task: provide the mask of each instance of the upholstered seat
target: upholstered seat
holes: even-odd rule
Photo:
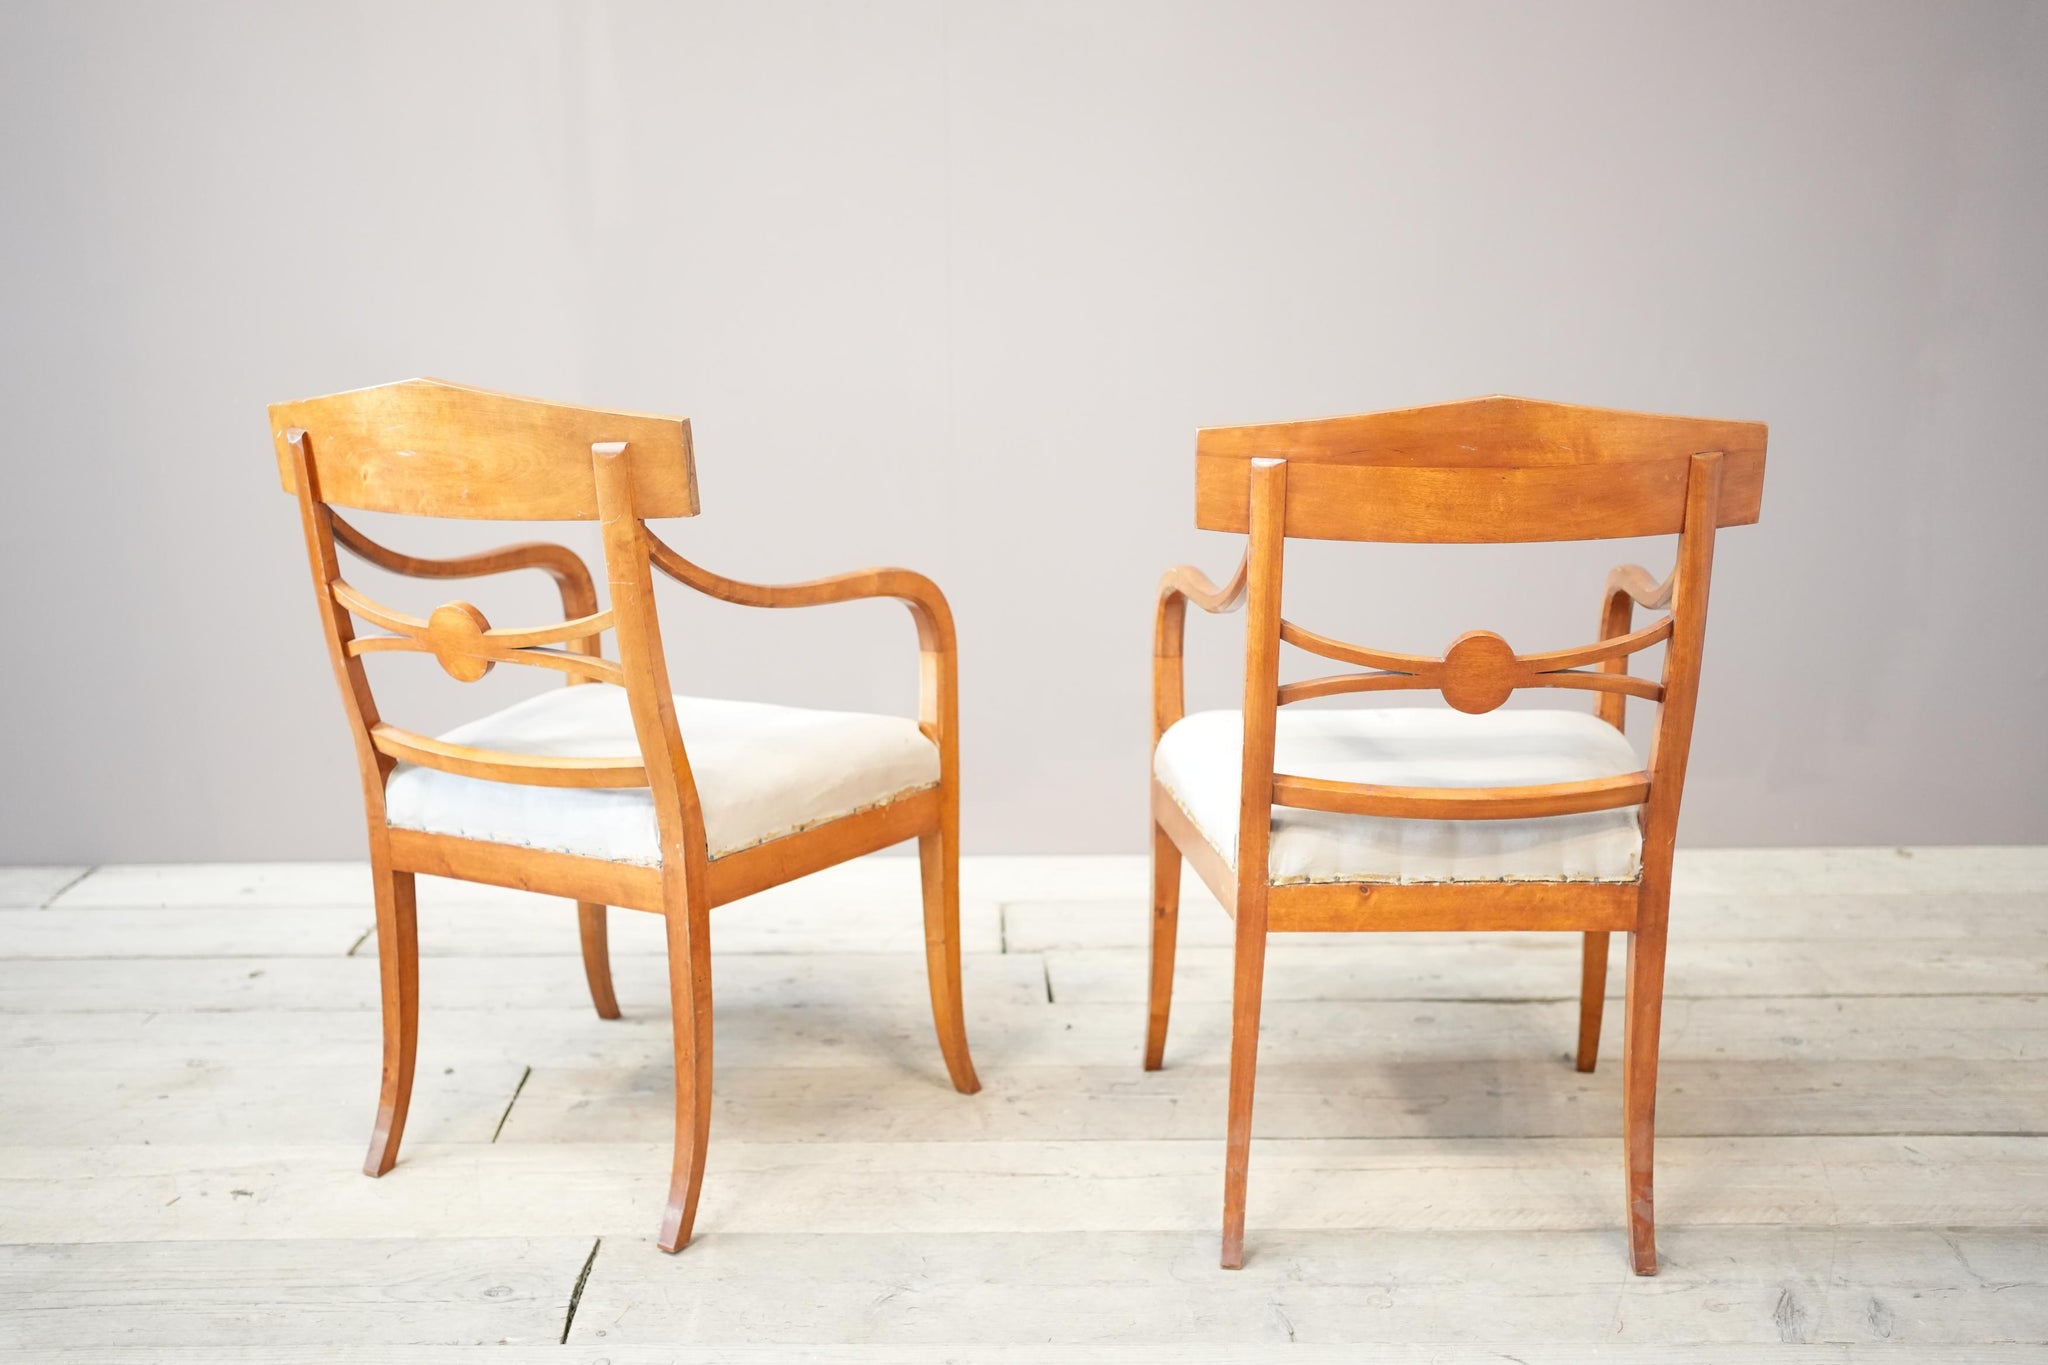
[[[935,785],[940,781],[940,752],[912,719],[677,696],[676,715],[700,799],[709,857],[714,859]],[[580,789],[497,783],[401,763],[386,786],[387,813],[391,826],[648,866],[661,862],[654,804],[647,788]],[[448,742],[531,755],[579,757],[632,756],[640,752],[623,688],[590,685],[551,690],[441,735]]]
[[[1355,783],[1413,787],[1528,786],[1630,773],[1643,766],[1628,741],[1611,725],[1590,714],[1552,710],[1500,710],[1475,716],[1440,708],[1373,708],[1344,710],[1281,709],[1276,716],[1275,772]],[[1271,815],[1270,872],[1273,883],[1362,882],[1633,881],[1639,874],[1642,842],[1637,807],[1519,820],[1429,820],[1380,818],[1276,806]],[[1239,711],[1211,711],[1187,715],[1169,728],[1156,749],[1154,773],[1210,844],[1235,867],[1243,754],[1242,717]]]

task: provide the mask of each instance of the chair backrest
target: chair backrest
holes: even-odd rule
[[[271,406],[269,416],[284,489],[298,500],[330,655],[356,738],[373,826],[383,823],[383,783],[400,760],[480,779],[546,786],[653,788],[665,846],[701,840],[695,797],[675,720],[652,594],[646,517],[695,515],[699,509],[688,421],[547,402],[425,379],[414,380]],[[479,680],[497,663],[532,665],[566,673],[570,682],[606,682],[626,688],[641,753],[597,758],[538,757],[446,743],[383,723],[364,669],[363,655],[389,651],[430,652],[449,675],[464,682]],[[336,507],[424,517],[532,521],[601,520],[611,605],[600,612],[590,572],[573,550],[534,542],[451,560],[421,559],[381,546],[335,515]],[[465,578],[529,567],[548,572],[561,588],[565,622],[529,628],[495,629],[474,604],[450,601],[422,619],[377,602],[350,584],[341,572],[337,547],[397,573],[430,578]],[[619,636],[619,662],[604,660],[598,639],[609,629]],[[357,635],[358,619],[387,633]]]
[[[1443,405],[1313,421],[1203,430],[1197,442],[1197,523],[1205,529],[1249,532],[1246,567],[1248,613],[1239,876],[1264,869],[1273,804],[1381,816],[1444,819],[1522,818],[1642,805],[1646,868],[1669,860],[1692,728],[1716,529],[1759,519],[1766,438],[1764,424],[1672,417],[1491,397]],[[1485,543],[1678,535],[1677,566],[1664,585],[1632,566],[1608,582],[1599,641],[1580,647],[1520,655],[1497,633],[1476,630],[1457,637],[1440,657],[1399,654],[1350,644],[1295,626],[1280,614],[1284,545],[1288,537],[1410,543]],[[1275,716],[1278,706],[1315,697],[1365,691],[1438,690],[1452,707],[1470,713],[1491,712],[1521,688],[1575,688],[1597,693],[1599,713],[1619,728],[1628,695],[1661,703],[1649,766],[1641,772],[1590,781],[1515,788],[1417,789],[1334,782],[1273,772]],[[1361,670],[1281,685],[1277,672],[1282,642]],[[1628,655],[1665,643],[1661,679],[1637,678],[1626,672]],[[1633,604],[1670,607],[1668,614],[1640,629],[1629,629]]]
[[[1197,524],[1204,529],[1243,532],[1250,526],[1249,473],[1253,458],[1283,459],[1290,465],[1286,535],[1299,538],[1418,543],[1483,543],[1578,540],[1672,534],[1682,530],[1690,462],[1695,453],[1715,451],[1724,459],[1718,525],[1754,523],[1760,509],[1766,427],[1757,423],[1661,416],[1496,396],[1419,408],[1300,422],[1204,429],[1197,440]]]
[[[699,506],[689,425],[686,420],[577,406],[509,395],[428,378],[407,381],[270,406],[271,426],[285,492],[297,492],[289,434],[294,429],[312,434],[319,501],[331,506],[428,517],[532,521],[595,520],[599,515],[590,449],[597,443],[625,442],[634,446],[634,503],[639,517],[696,516]]]

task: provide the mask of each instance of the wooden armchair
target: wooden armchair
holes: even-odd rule
[[[382,1090],[365,1172],[382,1176],[395,1163],[412,1087],[418,1014],[414,877],[422,872],[558,895],[577,902],[585,974],[599,1016],[618,1017],[606,950],[607,905],[664,915],[674,1024],[676,1136],[661,1248],[678,1251],[691,1237],[708,1135],[713,1056],[708,912],[714,907],[911,837],[919,839],[929,986],[941,1051],[956,1090],[978,1090],[962,1020],[958,934],[957,662],[952,614],[934,583],[905,569],[874,569],[787,587],[736,583],[692,564],[652,533],[645,518],[696,515],[699,506],[688,422],[548,403],[424,379],[273,406],[269,414],[284,487],[298,499],[322,622],[361,766],[376,907],[384,1029]],[[652,591],[654,570],[724,601],[780,609],[887,596],[906,603],[916,623],[922,662],[918,721],[673,696]],[[388,651],[430,652],[451,677],[474,682],[500,662],[563,672],[571,688],[546,692],[434,738],[386,724],[371,693],[364,658]],[[431,517],[545,521],[601,520],[610,605],[599,611],[590,574],[576,553],[556,544],[524,544],[451,560],[416,559],[373,543],[335,514],[336,507]],[[549,573],[560,587],[565,622],[536,628],[497,629],[469,602],[448,602],[422,620],[372,601],[341,576],[337,546],[387,570],[424,578],[466,578],[532,567]],[[600,635],[617,632],[619,660],[602,658]],[[385,632],[358,636],[358,619]]]
[[[1271,931],[1568,930],[1585,933],[1577,1067],[1590,1072],[1597,1056],[1610,932],[1628,932],[1623,1114],[1630,1258],[1637,1274],[1655,1274],[1652,1171],[1655,1089],[1673,846],[1694,717],[1715,531],[1759,518],[1766,437],[1764,425],[1645,415],[1496,397],[1423,408],[1299,423],[1203,430],[1197,442],[1197,525],[1249,535],[1244,561],[1223,588],[1189,567],[1171,570],[1161,587],[1155,647],[1154,896],[1145,1068],[1163,1064],[1183,856],[1234,917],[1233,1003],[1222,1265],[1241,1266],[1253,1093],[1267,937]],[[1678,535],[1675,571],[1663,582],[1636,565],[1616,569],[1606,584],[1598,643],[1523,655],[1491,631],[1461,634],[1440,658],[1384,652],[1313,634],[1280,616],[1284,543],[1289,538],[1419,543],[1482,543]],[[1242,712],[1183,713],[1182,648],[1187,603],[1218,613],[1249,603]],[[1281,710],[1291,703],[1344,693],[1436,689],[1452,709]],[[1520,688],[1591,690],[1596,713],[1496,709]],[[1282,642],[1359,669],[1282,685],[1277,667]],[[1660,703],[1647,767],[1620,733],[1627,697]],[[1666,647],[1660,681],[1630,675],[1627,657],[1662,642]],[[1669,613],[1632,629],[1635,605]]]

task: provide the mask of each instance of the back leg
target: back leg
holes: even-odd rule
[[[415,1070],[418,1012],[418,954],[414,873],[392,871],[380,856],[373,864],[379,970],[383,1025],[383,1059],[379,1106],[363,1171],[370,1176],[381,1176],[394,1166],[406,1121]]]
[[[936,1032],[950,1079],[957,1091],[968,1095],[981,1089],[970,1055],[964,1024],[959,932],[959,878],[957,836],[949,838],[945,831],[933,831],[920,836],[919,849],[929,990]]]
[[[1584,933],[1579,1031],[1576,1058],[1577,1071],[1589,1073],[1595,1070],[1602,1027],[1610,942],[1609,933],[1604,931]]]
[[[1153,827],[1152,862],[1153,907],[1150,923],[1150,970],[1147,1030],[1143,1065],[1145,1070],[1157,1070],[1163,1066],[1163,1050],[1168,1027],[1175,960],[1182,867],[1181,853],[1165,830],[1155,823]]]
[[[619,1019],[620,1013],[614,992],[609,961],[607,907],[599,903],[577,902],[582,957],[588,985],[598,1017],[605,1019]]]

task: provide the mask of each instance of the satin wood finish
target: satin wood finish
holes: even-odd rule
[[[1197,442],[1197,525],[1249,534],[1246,556],[1224,588],[1184,565],[1162,581],[1155,632],[1154,743],[1183,715],[1183,644],[1187,604],[1221,614],[1249,604],[1243,706],[1244,742],[1237,863],[1212,845],[1156,778],[1152,788],[1154,883],[1145,1068],[1162,1066],[1170,1004],[1183,857],[1234,918],[1233,1002],[1222,1247],[1225,1268],[1241,1266],[1258,1031],[1267,934],[1292,931],[1583,931],[1582,996],[1576,1066],[1590,1072],[1597,1054],[1611,931],[1628,932],[1623,1132],[1630,1259],[1637,1274],[1655,1274],[1653,1171],[1655,1092],[1672,856],[1698,687],[1715,530],[1759,518],[1766,438],[1763,424],[1656,416],[1497,397],[1365,416],[1202,431]],[[1609,538],[1676,533],[1677,567],[1662,583],[1639,565],[1614,569],[1604,590],[1598,642],[1525,656],[1492,631],[1462,635],[1439,657],[1391,653],[1332,639],[1283,620],[1279,603],[1287,537],[1418,543],[1470,543]],[[1354,691],[1436,690],[1459,711],[1490,712],[1521,688],[1564,687],[1593,692],[1596,714],[1621,729],[1629,696],[1660,704],[1647,768],[1614,777],[1530,787],[1438,789],[1368,786],[1274,772],[1275,717],[1279,705]],[[1392,818],[1513,820],[1636,806],[1644,835],[1640,878],[1628,883],[1273,884],[1266,863],[1275,806]],[[1366,670],[1280,685],[1277,664],[1282,643]],[[1630,676],[1629,655],[1665,644],[1661,679]],[[1635,606],[1669,614],[1635,629]]]
[[[419,1006],[415,876],[436,874],[572,899],[588,985],[599,1016],[619,1017],[608,957],[607,906],[654,912],[665,919],[674,1032],[676,1140],[659,1246],[677,1251],[691,1239],[707,1151],[713,1059],[709,912],[715,907],[909,838],[919,840],[929,987],[938,1039],[952,1084],[964,1094],[979,1090],[965,1035],[960,983],[957,652],[950,608],[932,581],[903,569],[874,569],[787,587],[739,583],[693,565],[655,537],[644,519],[698,512],[693,456],[687,421],[547,403],[423,379],[272,407],[270,413],[284,488],[298,500],[321,619],[361,767],[375,893],[385,1042],[380,1099],[365,1171],[381,1176],[395,1164],[412,1092]],[[902,600],[912,613],[921,652],[919,725],[941,755],[938,785],[715,860],[707,858],[701,806],[675,712],[651,586],[655,570],[729,603],[793,608],[880,597]],[[362,658],[393,651],[429,652],[452,678],[474,682],[500,663],[534,666],[626,690],[639,753],[600,758],[539,757],[448,743],[391,726],[380,718]],[[385,815],[384,785],[399,761],[486,780],[574,788],[647,787],[653,799],[663,861],[652,868],[391,827]],[[534,542],[447,560],[413,557],[375,543],[333,513],[336,506],[424,516],[600,521],[611,605],[602,612],[585,563],[565,546]],[[336,547],[393,573],[428,579],[471,578],[530,568],[550,574],[560,590],[564,621],[556,625],[501,630],[469,602],[447,602],[424,619],[379,604],[342,578]],[[603,659],[600,636],[617,633],[619,661]],[[358,636],[359,619],[385,633]]]
[[[1484,543],[1611,538],[1677,533],[1682,526],[1691,457],[1701,451],[1723,452],[1725,493],[1717,515],[1720,525],[1749,524],[1759,516],[1767,430],[1763,424],[1662,416],[1495,396],[1433,406],[1311,421],[1202,430],[1197,437],[1197,523],[1203,529],[1244,532],[1250,527],[1246,463],[1254,457],[1283,458],[1291,465],[1286,531],[1289,537],[1416,543]]]

